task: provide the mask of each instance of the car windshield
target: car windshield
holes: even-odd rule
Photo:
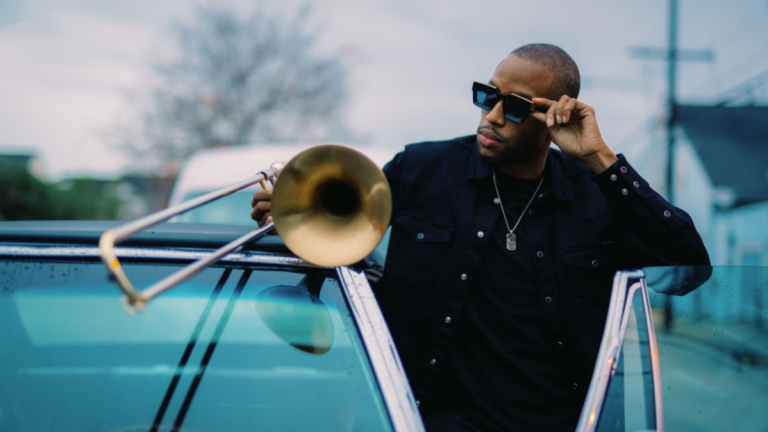
[[[224,223],[242,225],[255,225],[255,223],[250,217],[251,208],[250,206],[251,198],[256,189],[250,189],[239,191],[216,201],[183,214],[176,219],[177,222],[198,223]],[[184,196],[183,203],[213,191],[201,191],[191,192]]]
[[[241,431],[374,431],[391,430],[391,424],[369,362],[341,288],[333,273],[312,273],[220,267],[211,268],[155,299],[143,313],[128,314],[119,300],[121,296],[100,262],[1,260],[0,269],[0,352],[0,431],[127,431],[140,430]],[[175,265],[127,263],[125,272],[142,288],[178,269]]]

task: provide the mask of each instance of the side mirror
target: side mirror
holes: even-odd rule
[[[282,340],[302,351],[312,354],[322,355],[329,351],[333,343],[334,331],[330,314],[327,308],[318,297],[323,278],[311,278],[308,274],[298,286],[279,285],[265,289],[256,297],[256,307],[258,315],[270,330]]]

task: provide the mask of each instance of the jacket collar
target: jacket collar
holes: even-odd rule
[[[570,186],[569,186],[562,166],[558,160],[558,158],[553,155],[553,151],[560,151],[551,149],[548,153],[546,165],[544,171],[551,180],[551,188],[544,193],[552,193],[556,198],[569,201],[574,199]],[[490,164],[480,156],[477,143],[474,143],[470,157],[468,175],[469,179],[474,180],[484,179],[491,176],[492,172]]]

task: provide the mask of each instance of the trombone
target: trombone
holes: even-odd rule
[[[171,288],[187,280],[215,263],[225,256],[275,229],[290,251],[311,264],[326,267],[349,265],[359,261],[372,252],[381,240],[389,224],[392,209],[390,188],[382,171],[364,155],[352,149],[337,145],[321,145],[309,149],[297,155],[289,163],[276,162],[268,169],[241,181],[186,202],[154,213],[104,232],[99,240],[100,257],[124,294],[123,302],[141,312],[150,300]],[[115,252],[116,244],[143,230],[176,216],[220,199],[258,183],[265,191],[273,184],[272,207],[272,221],[236,239],[217,250],[140,291],[136,289],[127,276]]]

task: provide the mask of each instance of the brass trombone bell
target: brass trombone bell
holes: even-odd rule
[[[370,254],[381,240],[389,224],[392,207],[390,187],[382,171],[369,159],[357,151],[339,145],[323,145],[311,148],[297,155],[284,167],[275,183],[272,198],[272,214],[276,230],[287,247],[300,258],[317,265],[331,267],[353,264]]]

